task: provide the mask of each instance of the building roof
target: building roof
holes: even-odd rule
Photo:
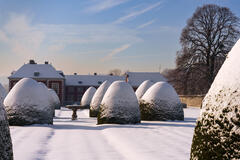
[[[110,81],[125,80],[125,77],[123,76],[119,76],[103,75],[65,75],[66,82],[65,80],[66,87],[67,86],[100,86],[103,82],[107,80]]]
[[[163,81],[167,81],[167,79],[158,72],[126,72],[126,75],[128,75],[128,83],[134,87],[136,87],[140,86],[142,82],[146,80],[150,80],[150,81],[155,83],[156,82]]]
[[[37,64],[33,63],[35,64],[25,64],[21,67],[15,72],[13,72],[11,76],[7,77],[10,78],[43,78],[60,79],[64,79],[64,77],[57,72],[55,68],[50,64]]]

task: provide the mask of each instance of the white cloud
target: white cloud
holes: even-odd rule
[[[59,43],[67,45],[72,44],[107,44],[109,45],[115,43],[136,43],[142,41],[142,39],[138,37],[138,32],[135,30],[111,24],[97,24],[75,25],[71,25],[68,24],[64,25],[37,25],[38,29],[42,31],[48,35],[48,41],[54,44],[59,44]]]
[[[52,24],[33,24],[31,19],[24,15],[20,15],[12,14],[6,22],[6,23],[0,26],[0,42],[4,45],[2,45],[7,53],[11,53],[13,55],[17,55],[23,59],[35,58],[40,56],[41,57],[53,55],[57,56],[60,51],[62,55],[68,56],[70,54],[78,55],[77,53],[81,54],[85,52],[90,54],[91,53],[102,54],[108,52],[110,52],[113,45],[128,44],[134,44],[143,41],[138,35],[138,31],[133,29],[129,29],[125,27],[112,24],[64,24],[60,25]],[[82,51],[80,45],[84,46]]]
[[[162,4],[161,2],[157,2],[157,3],[151,5],[146,8],[142,9],[143,10],[134,11],[125,16],[121,17],[114,22],[114,24],[120,24],[132,18],[136,18],[136,17],[141,15],[152,10],[157,7],[161,5]]]
[[[100,0],[96,1],[96,0],[91,3],[95,3],[84,10],[87,12],[91,12],[95,13],[103,11],[117,6],[130,0]]]
[[[9,39],[8,38],[6,34],[4,34],[6,33],[0,30],[0,41],[2,42],[6,42],[4,43],[8,42]]]
[[[111,60],[113,57],[114,56],[119,53],[124,51],[130,47],[131,47],[131,44],[127,44],[123,45],[120,47],[113,50],[106,56],[102,58],[102,62],[103,61]]]
[[[141,24],[141,25],[137,27],[137,29],[141,29],[146,27],[154,23],[155,21],[156,20],[152,20],[147,22],[143,24]]]
[[[65,47],[65,45],[61,44],[51,44],[53,45],[49,45],[48,48],[48,52],[50,53],[54,52],[58,52],[64,49]]]
[[[45,37],[44,33],[31,26],[30,21],[26,16],[22,15],[11,14],[10,18],[6,24],[1,28],[0,29],[0,41],[4,42],[6,44],[10,47],[11,52],[15,54],[27,56],[29,58],[33,57],[36,53],[38,50]]]

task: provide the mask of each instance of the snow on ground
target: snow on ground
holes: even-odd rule
[[[82,110],[77,112],[79,120],[71,121],[71,117],[72,111],[63,108],[56,111],[56,116],[54,120],[54,125],[36,125],[20,127],[16,126],[12,126],[10,127],[13,144],[14,154],[15,160],[114,160],[136,160],[144,160],[149,159],[153,160],[164,159],[164,160],[171,159],[178,160],[189,159],[193,133],[196,119],[199,115],[200,109],[196,108],[188,108],[184,110],[185,114],[185,121],[142,121],[142,123],[137,125],[120,125],[114,124],[100,125],[96,125],[97,121],[96,118],[89,118],[89,110]]]

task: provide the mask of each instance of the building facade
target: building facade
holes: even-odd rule
[[[53,89],[57,94],[61,103],[63,104],[64,100],[64,99],[65,79],[63,74],[60,74],[52,65],[47,62],[44,63],[46,64],[38,64],[36,63],[32,60],[30,60],[28,64],[25,64],[21,67],[15,72],[12,72],[12,75],[8,77],[9,81],[9,90],[11,90],[16,83],[23,78],[28,77],[26,78],[31,78],[39,82],[40,82],[44,83],[47,87]]]
[[[119,80],[124,80],[124,76],[103,75],[80,75],[74,74],[76,75],[66,75],[65,78],[65,104],[80,103],[82,97],[86,90],[91,86],[96,88],[97,89],[103,82],[107,80],[111,82]]]
[[[141,83],[146,80],[149,80],[155,83],[159,81],[167,81],[159,72],[126,72],[124,76],[102,75],[96,75],[98,74],[90,75],[79,75],[75,74],[71,75],[66,75],[61,71],[56,70],[52,65],[47,62],[43,64],[37,64],[34,60],[30,60],[28,64],[25,64],[16,71],[12,73],[9,77],[9,89],[10,91],[18,81],[23,78],[31,78],[36,80],[36,81],[44,83],[47,87],[53,89],[57,94],[59,98],[62,105],[71,104],[80,104],[83,95],[88,88],[92,86],[97,89],[103,82],[107,80],[111,82],[119,80],[126,81],[132,86],[135,91]]]

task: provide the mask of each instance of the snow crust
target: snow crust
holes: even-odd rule
[[[97,90],[93,87],[89,87],[85,92],[82,98],[81,103],[82,106],[90,106],[91,101],[96,91]]]
[[[139,101],[140,99],[144,94],[154,83],[149,80],[144,81],[137,89],[136,92],[135,92],[138,99]]]
[[[104,81],[104,83],[102,83],[96,91],[91,101],[90,106],[90,116],[92,116],[96,117],[100,107],[100,105],[104,95],[106,92],[108,88],[111,84],[111,82],[109,81]]]
[[[107,90],[105,94],[101,103],[99,116],[98,119],[98,123],[102,123],[100,121],[104,121],[103,123],[139,123],[140,121],[140,111],[138,101],[136,96],[131,86],[127,83],[123,81],[114,81]]]
[[[52,123],[53,119],[52,114],[53,116],[53,110],[50,103],[49,98],[49,93],[47,89],[36,81],[30,78],[23,78],[13,87],[5,99],[4,102],[5,107],[8,115],[9,121],[10,124],[17,125],[21,125],[39,123]]]
[[[165,82],[157,82],[148,89],[141,99],[141,103],[145,104],[141,110],[142,114],[149,114],[149,115],[146,116],[150,118],[145,120],[175,120],[173,119],[182,120],[183,118],[183,110],[181,102],[175,90],[169,83]],[[151,119],[151,116],[153,116],[156,118]],[[145,116],[141,116],[144,117],[146,117]]]
[[[0,103],[3,103],[4,98],[6,97],[7,93],[5,89],[0,82]]]

